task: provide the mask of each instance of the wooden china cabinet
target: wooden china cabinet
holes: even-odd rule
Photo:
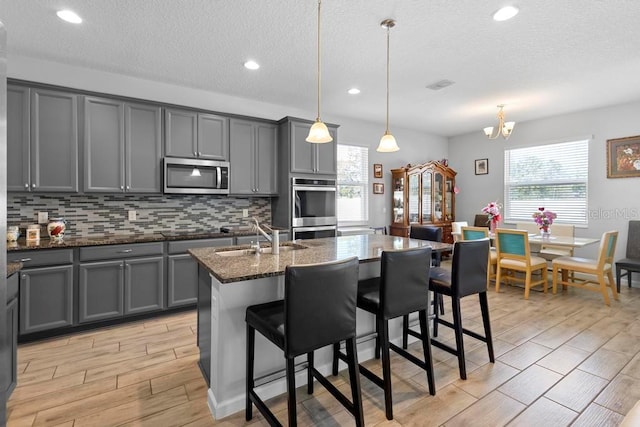
[[[454,192],[456,171],[436,161],[431,161],[426,163],[413,166],[409,165],[401,168],[392,170],[392,222],[390,228],[390,235],[408,237],[411,224],[417,224],[437,226],[443,228],[443,242],[453,243],[451,232],[451,222],[455,221],[455,196]]]

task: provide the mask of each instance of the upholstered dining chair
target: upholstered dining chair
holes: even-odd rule
[[[476,214],[474,218],[474,224],[472,224],[476,227],[485,227],[489,228],[489,218],[487,214]]]
[[[608,231],[603,234],[600,244],[599,256],[596,260],[577,257],[563,257],[557,258],[552,261],[553,271],[553,293],[556,293],[558,283],[564,286],[570,286],[600,292],[603,296],[604,301],[606,305],[610,305],[607,287],[610,288],[614,299],[618,299],[617,289],[614,285],[612,270],[614,254],[618,235],[618,231]],[[589,276],[596,276],[586,278],[574,276],[574,272]],[[561,278],[558,282],[558,273],[561,272]]]
[[[545,243],[541,245],[540,252],[540,256],[550,261],[557,257],[566,256],[574,256],[573,247],[569,248]],[[574,237],[575,233],[575,229],[574,225],[566,224],[554,224],[551,228],[553,236]]]
[[[544,294],[546,293],[548,284],[546,259],[540,257],[531,255],[530,251],[527,231],[523,230],[501,229],[497,229],[495,241],[498,256],[496,278],[496,292],[499,292],[501,281],[504,280],[508,283],[515,282],[519,282],[524,283],[525,291],[524,298],[528,299],[531,287],[542,285]],[[540,279],[534,280],[532,275],[537,272],[541,275]],[[516,273],[523,273],[525,277],[518,277]]]
[[[620,292],[620,282],[623,276],[627,276],[628,282],[628,287],[631,287],[632,279],[632,272],[640,272],[640,220],[631,220],[629,224],[627,240],[627,244],[625,258],[616,262],[616,281],[617,291]],[[626,272],[622,273],[624,269]]]
[[[466,226],[461,228],[461,234],[460,241],[477,240],[482,239],[489,238],[489,230],[484,227],[472,227]],[[495,247],[491,247],[489,254],[489,259],[487,275],[488,285],[490,280],[495,280],[496,276],[497,266],[497,252]]]
[[[452,230],[451,235],[452,233],[453,241],[454,243],[459,240],[461,239],[461,228],[463,227],[467,227],[469,222],[465,221],[459,221],[457,222],[452,222],[451,224]]]

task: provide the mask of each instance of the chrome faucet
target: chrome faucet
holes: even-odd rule
[[[258,255],[260,251],[259,237],[261,233],[272,245],[272,251],[271,253],[275,255],[279,254],[279,237],[278,230],[272,228],[266,225],[263,225],[271,231],[271,236],[267,233],[261,228],[258,220],[254,216],[249,220],[253,222],[252,226],[256,233],[256,243],[253,247]]]

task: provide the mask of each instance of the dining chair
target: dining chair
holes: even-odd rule
[[[461,241],[476,240],[482,239],[489,238],[489,230],[484,227],[472,227],[466,226],[461,228]],[[495,280],[496,276],[497,266],[497,252],[495,247],[490,247],[489,257],[487,275],[487,286],[491,280]]]
[[[608,231],[603,234],[600,244],[599,254],[597,259],[589,259],[578,257],[561,257],[557,258],[552,261],[553,271],[553,293],[556,293],[558,283],[564,286],[571,286],[579,288],[591,290],[602,294],[606,305],[610,305],[607,288],[610,288],[614,299],[618,300],[618,293],[613,278],[612,268],[618,234],[618,231]],[[595,278],[586,278],[573,275],[570,273],[581,273],[581,276],[595,276]],[[561,273],[561,278],[558,282],[558,273]]]
[[[469,222],[465,221],[460,221],[458,222],[452,222],[451,224],[452,230],[451,235],[452,233],[453,241],[454,243],[459,240],[460,240],[461,236],[461,228],[463,227],[467,227]]]
[[[472,224],[476,227],[485,227],[489,228],[489,218],[487,214],[476,214],[474,218],[474,224]]]
[[[570,247],[556,246],[552,244],[543,243],[540,248],[540,256],[550,261],[551,261],[555,258],[565,256],[574,256],[574,248]],[[552,232],[552,236],[573,237],[575,236],[575,226],[568,224],[554,224],[551,228]]]
[[[539,234],[539,230],[538,226],[535,222],[531,221],[529,222],[517,222],[515,225],[515,229],[520,230],[526,230],[529,235],[535,234],[535,235]],[[537,255],[540,251],[542,245],[536,244],[530,244],[530,253]]]
[[[620,292],[620,282],[623,276],[627,276],[628,282],[628,287],[631,287],[632,279],[632,272],[640,272],[640,220],[631,220],[629,224],[627,240],[627,244],[625,258],[616,262],[616,281],[617,291]],[[626,270],[625,274],[622,270]]]
[[[523,283],[525,289],[524,298],[528,299],[531,287],[542,285],[544,294],[546,293],[548,284],[546,259],[540,257],[531,255],[529,245],[528,232],[524,230],[501,229],[497,229],[495,241],[498,259],[497,263],[496,282],[496,292],[499,292],[500,285],[503,278],[507,283],[516,282]],[[540,272],[541,278],[537,280],[533,280],[533,273]],[[525,277],[518,277],[516,273],[523,273]]]

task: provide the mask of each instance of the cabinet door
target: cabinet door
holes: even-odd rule
[[[198,271],[198,265],[191,255],[187,254],[173,255],[168,256],[168,294],[167,307],[173,307],[197,303]]]
[[[429,223],[433,222],[432,207],[433,207],[432,196],[432,171],[426,171],[422,173],[422,223]]]
[[[163,257],[156,257],[152,258],[146,258],[130,259],[125,261],[125,306],[124,311],[125,315],[134,314],[162,309],[164,305],[164,264]]]
[[[17,348],[18,326],[18,299],[15,298],[7,304],[6,311],[6,341],[5,350],[8,354],[6,367],[7,369],[5,377],[6,381],[5,386],[7,400],[17,383]]]
[[[20,306],[20,334],[24,334],[72,325],[73,321],[73,265],[60,266],[23,270],[21,273],[19,302]]]
[[[435,221],[443,221],[444,201],[444,179],[442,174],[438,172],[434,172],[433,186],[434,204],[434,213]]]
[[[30,187],[30,162],[29,157],[30,108],[29,89],[24,87],[12,86],[7,86],[7,191],[29,191]]]
[[[408,177],[408,216],[409,223],[419,223],[419,199],[420,195],[419,191],[419,174],[410,174]]]
[[[277,160],[277,126],[264,123],[259,123],[256,127],[256,138],[254,159],[256,192],[265,195],[275,195],[278,193],[277,182],[277,173],[278,169]]]
[[[78,120],[77,95],[47,90],[31,89],[31,131],[30,135],[31,187],[32,191],[51,192],[78,192]]]
[[[316,150],[316,173],[335,175],[337,172],[337,132],[333,129],[329,129],[329,131],[334,140],[330,143],[318,144],[309,144],[315,146]]]
[[[149,193],[161,193],[161,168],[162,150],[161,127],[161,111],[159,107],[149,105],[133,104],[125,104],[125,148],[126,152],[125,159],[126,178],[125,187],[126,192]]]
[[[255,169],[254,162],[255,129],[252,122],[237,120],[230,120],[230,194],[254,194],[256,186],[254,174]]]
[[[170,109],[165,109],[165,152],[167,156],[182,157],[197,157],[198,118],[198,113],[189,111]]]
[[[225,117],[208,114],[198,114],[198,158],[204,158],[225,161],[229,161],[229,119]]]
[[[100,320],[113,318],[122,317],[124,312],[123,307],[124,281],[123,266],[123,260],[80,264],[79,269],[79,322],[83,323]]]
[[[125,179],[124,175],[125,135],[124,106],[122,102],[108,99],[85,97],[84,102],[84,146],[85,150],[84,155],[85,160],[84,169],[84,190],[88,192],[123,192]]]
[[[306,173],[315,173],[316,168],[315,157],[315,145],[305,141],[311,125],[306,123],[292,122],[290,123],[291,141],[291,172]]]

